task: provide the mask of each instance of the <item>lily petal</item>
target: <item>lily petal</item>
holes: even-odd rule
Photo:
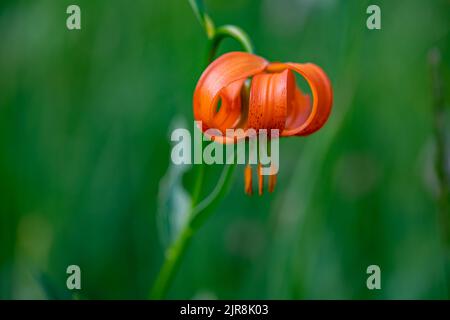
[[[224,133],[223,129],[230,123],[236,124],[238,120],[240,108],[239,93],[244,80],[263,71],[268,64],[266,60],[258,56],[252,54],[241,52],[231,52],[221,56],[211,63],[202,74],[194,92],[193,103],[194,118],[198,121],[202,121],[203,125],[202,131],[204,132],[209,128],[215,128],[220,129]],[[234,137],[230,141],[224,137],[216,137],[223,142],[234,142]],[[220,96],[222,99],[222,106],[218,112],[216,111]]]
[[[294,100],[295,90],[295,78],[291,71],[287,69],[279,73],[264,73],[253,76],[250,94],[249,109],[247,127],[257,130],[262,129],[267,129],[269,134],[271,129],[277,129],[281,132],[284,130],[286,121],[288,106]]]
[[[298,121],[294,121],[291,125],[286,127],[284,132],[282,132],[281,136],[290,136],[294,135],[301,136],[305,136],[313,133],[321,128],[325,123],[330,115],[333,101],[333,94],[330,80],[322,69],[316,65],[311,63],[302,64],[294,63],[285,63],[286,67],[298,73],[304,77],[310,86],[312,94],[312,104],[311,109],[307,118],[304,122]],[[302,118],[307,110],[306,101],[302,94],[297,93],[295,100],[296,105],[294,109],[299,111],[298,117]]]

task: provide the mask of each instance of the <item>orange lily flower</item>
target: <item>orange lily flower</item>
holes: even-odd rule
[[[331,83],[324,71],[316,65],[311,63],[270,63],[263,58],[250,53],[240,52],[230,52],[219,57],[208,66],[199,79],[193,96],[193,108],[195,120],[202,122],[202,132],[207,135],[213,140],[220,143],[234,143],[249,136],[247,129],[253,129],[257,132],[261,129],[278,129],[281,137],[296,136],[305,136],[313,133],[321,128],[327,120],[331,111],[333,96]],[[296,85],[296,81],[293,72],[300,74],[309,84],[312,94],[312,103],[310,96],[302,92]],[[252,194],[251,168],[248,164],[245,170],[245,190],[247,194]],[[248,101],[241,94],[247,79],[251,79],[250,91]],[[226,136],[226,129],[244,129],[245,135]],[[272,174],[269,178],[269,192],[274,191],[276,176]],[[264,180],[258,167],[259,194],[262,194],[262,185]],[[205,131],[211,128],[219,130],[223,135],[215,135]]]

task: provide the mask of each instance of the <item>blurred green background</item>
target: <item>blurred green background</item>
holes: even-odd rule
[[[258,54],[272,61],[316,62],[328,73],[334,86],[335,100],[331,119],[321,131],[309,137],[284,139],[280,145],[281,165],[276,193],[270,195],[247,197],[243,191],[242,166],[236,170],[232,190],[194,238],[169,291],[168,298],[283,299],[345,298],[352,299],[448,298],[445,262],[448,252],[441,239],[445,228],[440,221],[438,201],[439,186],[434,167],[435,148],[432,82],[428,54],[430,48],[439,48],[442,57],[441,72],[447,106],[450,99],[450,2],[446,0],[348,1],[340,0],[206,0],[207,10],[217,25],[236,24],[249,33]],[[5,0],[0,3],[0,299],[72,297],[66,286],[66,266],[73,264],[81,266],[82,288],[75,296],[82,299],[146,298],[163,260],[164,244],[161,234],[167,219],[161,219],[162,180],[170,168],[170,129],[181,122],[192,131],[192,93],[205,64],[207,40],[187,1],[175,0],[95,1]],[[83,29],[69,32],[66,27],[66,6],[75,3],[81,7]],[[382,30],[372,32],[366,28],[368,4],[379,4],[382,14]],[[373,263],[381,267],[382,290],[369,291],[366,286],[366,268]],[[217,181],[221,166],[209,167],[203,193],[207,194]],[[232,40],[226,40],[220,52],[240,49]],[[184,175],[184,185],[189,192],[195,169]]]

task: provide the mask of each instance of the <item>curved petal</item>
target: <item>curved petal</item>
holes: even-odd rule
[[[247,126],[256,130],[261,129],[267,129],[270,134],[270,129],[279,129],[280,133],[284,130],[286,121],[288,107],[294,99],[295,89],[295,78],[291,71],[287,69],[279,73],[265,73],[256,75],[253,77],[250,94],[248,119]]]
[[[296,128],[300,126],[305,123],[307,119],[311,112],[311,100],[309,95],[303,93],[299,87],[295,87],[295,95],[293,100],[291,100],[288,106],[286,122],[285,128]]]
[[[219,110],[217,111],[212,124],[213,126],[223,132],[225,132],[226,129],[235,127],[236,123],[239,121],[241,113],[241,90],[244,83],[246,79],[244,79],[233,82],[222,90],[219,94],[221,101],[221,105]]]
[[[279,72],[285,68],[295,71],[304,77],[310,86],[312,93],[312,107],[308,95],[303,94],[298,87],[295,92],[295,98],[292,105],[288,108],[288,112],[285,129],[281,134],[283,136],[290,136],[294,135],[303,136],[311,134],[318,130],[324,125],[328,118],[332,108],[333,96],[331,83],[324,71],[316,65],[311,63],[302,64],[294,63],[274,63],[268,66],[267,70],[273,72]]]
[[[219,57],[208,66],[201,76],[194,91],[193,104],[194,118],[198,121],[202,121],[203,125],[202,131],[212,128],[220,129],[224,134],[223,129],[232,127],[239,121],[241,106],[239,93],[245,79],[263,71],[268,64],[266,60],[258,56],[252,54],[241,52],[230,52]],[[219,111],[216,110],[220,97],[222,100],[222,105]]]

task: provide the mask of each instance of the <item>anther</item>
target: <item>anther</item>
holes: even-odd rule
[[[244,181],[245,193],[250,196],[253,194],[252,185],[252,169],[250,164],[247,164],[247,165],[244,170]]]

